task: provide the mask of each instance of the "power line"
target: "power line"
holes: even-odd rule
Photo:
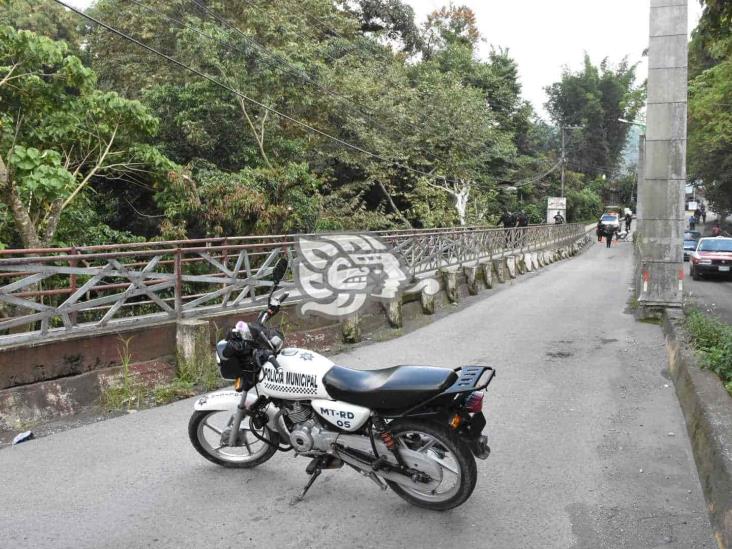
[[[286,59],[276,53],[268,51],[268,49],[219,16],[212,10],[204,5],[200,4],[197,0],[191,0],[196,7],[212,17],[218,22],[238,34],[249,44],[262,54],[273,60],[275,64],[283,66],[287,68],[289,73],[297,76],[331,96],[338,98],[358,108],[361,113],[370,117],[374,115],[374,111],[369,109],[361,104],[315,81],[311,75],[304,71],[296,67]],[[220,44],[226,46],[222,41],[211,35],[203,32],[184,22],[143,4],[140,0],[129,0],[149,12],[155,13],[171,21],[179,24],[186,28]],[[228,52],[232,50],[227,47]],[[242,51],[238,48],[235,49]]]
[[[523,180],[517,182],[513,182],[501,181],[501,184],[506,185],[510,185],[516,187],[522,187],[527,185],[532,184],[540,180],[549,175],[558,169],[562,163],[561,159],[546,172],[538,176],[529,179]]]
[[[374,124],[373,117],[375,112],[362,104],[351,99],[317,82],[309,74],[293,65],[288,61],[275,53],[268,51],[267,48],[250,38],[240,30],[219,17],[211,10],[195,0],[191,0],[198,8],[213,16],[218,22],[237,32],[248,44],[252,46],[262,55],[266,55],[271,61],[263,59],[268,66],[281,70],[279,66],[284,66],[287,72],[295,75],[310,85],[333,97],[351,105],[362,114],[369,118],[369,124]],[[180,19],[171,16],[144,4],[139,0],[129,0],[142,9],[157,16],[172,22],[224,47],[229,53],[235,50],[245,54],[249,53],[234,44],[234,48],[224,41],[193,26]],[[389,131],[399,137],[405,137],[404,133],[395,131],[395,127],[388,127],[378,122],[376,126],[385,133]],[[346,112],[338,114],[349,120],[361,123]]]
[[[374,120],[375,111],[359,102],[324,87],[316,82],[306,73],[291,64],[288,60],[268,51],[266,47],[258,43],[224,17],[198,0],[190,0],[199,10],[212,18],[221,25],[241,36],[244,40],[252,44],[260,51],[279,62],[288,65],[294,71],[305,78],[310,84],[346,101],[358,109],[363,114],[369,117],[369,124],[374,125],[386,133],[391,133],[398,137],[409,137],[411,133],[398,131],[399,126],[387,126]],[[253,0],[242,0],[244,4],[249,6],[261,12],[263,8],[253,3]],[[425,114],[425,121],[436,127],[436,121]],[[345,40],[349,39],[333,29],[332,33]],[[303,12],[310,19],[315,18],[322,22],[322,18]],[[326,52],[322,53],[333,61],[338,60]],[[294,32],[298,36],[307,39],[302,33]],[[401,124],[406,120],[397,120]],[[139,0],[131,0],[138,4]],[[388,61],[387,57],[382,59]],[[216,39],[207,35],[212,39]],[[407,124],[411,126],[407,120]]]
[[[53,0],[57,3],[69,9],[78,15],[141,47],[150,52],[161,57],[174,64],[199,76],[247,101],[303,128],[335,142],[343,146],[372,158],[397,166],[411,172],[427,177],[440,179],[452,183],[458,183],[453,180],[449,180],[442,176],[416,169],[397,161],[388,159],[378,154],[369,151],[330,134],[260,102],[209,75],[194,68],[174,58],[95,18],[67,4],[61,0]]]

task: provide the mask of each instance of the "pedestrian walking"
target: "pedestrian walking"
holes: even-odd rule
[[[562,212],[557,211],[556,215],[554,217],[555,224],[559,225],[565,223],[565,220],[561,213]]]
[[[628,211],[625,216],[625,229],[627,233],[630,233],[632,221],[632,214]]]
[[[601,242],[603,237],[603,224],[601,218],[598,222],[596,232],[598,238],[598,242]]]
[[[615,235],[615,231],[612,227],[608,227],[605,232],[606,242],[607,248],[610,248],[612,244],[612,240],[614,235]]]
[[[504,227],[505,228],[513,228],[516,224],[516,217],[512,213],[505,209],[500,220]]]
[[[518,214],[517,219],[517,226],[520,227],[527,227],[529,224],[529,222],[527,214],[523,211],[522,211]]]
[[[516,216],[507,210],[505,210],[501,218],[501,222],[504,227],[504,246],[507,250],[512,247],[512,230],[516,224]]]
[[[706,208],[705,204],[702,203],[700,207],[702,221],[705,225],[706,223]]]
[[[697,220],[697,219],[693,214],[689,219],[689,229],[692,231],[694,231],[696,226]]]
[[[716,221],[713,226],[711,230],[711,234],[714,238],[715,237],[721,236],[721,229],[720,225],[718,221]]]

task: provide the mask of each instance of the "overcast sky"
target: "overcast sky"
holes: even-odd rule
[[[543,104],[546,100],[544,87],[558,80],[565,65],[574,70],[581,67],[585,50],[597,64],[605,57],[616,63],[626,55],[631,62],[641,62],[638,71],[638,79],[642,82],[647,76],[647,68],[642,54],[648,43],[650,0],[525,0],[509,2],[504,0],[457,0],[455,5],[467,5],[476,13],[479,28],[486,42],[482,47],[482,55],[487,55],[492,45],[507,48],[518,63],[524,96],[532,102],[538,111],[544,114]],[[414,7],[419,20],[423,21],[428,13],[446,4],[446,0],[406,0]],[[701,8],[698,0],[689,0],[690,31],[695,27],[701,14]]]
[[[638,72],[638,81],[643,81],[648,74],[642,53],[648,42],[649,8],[650,0],[523,0],[517,1],[495,0],[455,0],[455,5],[467,5],[476,13],[480,30],[486,41],[481,50],[481,55],[487,55],[492,45],[507,48],[518,63],[524,96],[531,101],[539,112],[544,114],[543,104],[546,100],[544,87],[560,79],[563,65],[574,69],[580,68],[585,50],[597,64],[605,57],[616,63],[626,55],[633,62],[641,62]],[[449,3],[449,0],[405,0],[415,8],[420,24],[429,12]],[[694,28],[701,14],[701,8],[698,0],[689,0],[689,30]],[[70,4],[84,9],[92,0],[65,0]]]

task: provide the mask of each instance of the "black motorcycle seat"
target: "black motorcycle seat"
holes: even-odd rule
[[[334,365],[323,378],[324,385],[329,395],[334,399],[369,408],[373,410],[401,410],[411,407],[440,393],[452,385],[458,378],[457,373],[449,369],[425,366],[404,365],[369,371],[351,369]]]

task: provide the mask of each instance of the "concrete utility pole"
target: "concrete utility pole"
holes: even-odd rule
[[[684,270],[683,265],[684,195],[686,175],[688,37],[687,0],[651,0],[647,121],[644,166],[644,175],[639,182],[638,202],[639,232],[637,240],[640,277],[639,301],[646,309],[680,307],[682,303]]]

